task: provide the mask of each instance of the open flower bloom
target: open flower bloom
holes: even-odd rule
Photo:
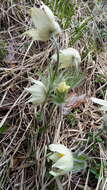
[[[63,175],[69,172],[70,171],[72,171],[73,167],[73,156],[71,151],[63,145],[61,144],[50,144],[49,147],[50,151],[53,152],[48,158],[54,162],[53,166],[52,164],[52,169],[49,173],[54,176],[56,177],[60,175]]]
[[[61,93],[65,93],[69,90],[70,86],[66,85],[66,82],[62,82],[58,85],[57,90],[57,91]]]
[[[42,1],[40,5],[37,5],[36,3],[35,7],[31,8],[31,11],[30,11],[33,24],[35,28],[31,29],[24,33],[33,38],[33,40],[45,41],[49,40],[52,34],[52,33],[56,35],[60,33],[61,31],[59,24],[55,21],[55,17],[49,7],[47,6],[46,6]]]
[[[37,104],[38,105],[44,102],[46,97],[47,90],[45,86],[41,81],[35,80],[32,78],[30,79],[32,83],[33,83],[35,84],[28,88],[25,88],[25,90],[31,93],[31,96],[28,102],[32,102],[33,104]]]
[[[79,52],[75,49],[73,48],[68,48],[66,49],[60,50],[59,55],[59,61],[61,65],[60,64],[60,68],[64,68],[72,66],[70,67],[74,66],[73,65],[77,67],[78,68],[79,63],[80,65],[81,59]],[[57,59],[57,54],[54,54],[52,57],[52,58],[56,63]]]

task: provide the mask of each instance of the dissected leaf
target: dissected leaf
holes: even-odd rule
[[[74,153],[73,155],[74,159],[74,166],[72,171],[75,172],[77,172],[86,168],[87,166],[87,162],[88,158],[87,155],[83,154]]]

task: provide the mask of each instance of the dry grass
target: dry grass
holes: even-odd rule
[[[29,86],[28,76],[38,79],[39,78],[39,74],[45,71],[50,61],[50,57],[55,50],[55,48],[52,42],[45,43],[33,42],[30,38],[25,38],[22,34],[32,24],[28,14],[29,7],[33,6],[33,2],[29,1],[7,0],[9,1],[4,0],[0,5],[0,88],[0,141],[0,190],[34,190],[57,189],[57,185],[55,180],[48,172],[51,166],[46,160],[47,148],[50,143],[62,143],[71,149],[72,151],[85,153],[88,157],[88,166],[83,171],[72,174],[66,175],[60,178],[64,190],[80,190],[78,189],[91,190],[95,189],[98,190],[106,190],[107,182],[103,176],[107,174],[106,170],[107,166],[106,159],[107,161],[106,142],[107,134],[103,133],[96,138],[96,135],[102,127],[102,114],[98,107],[90,102],[88,98],[92,96],[96,96],[100,98],[104,98],[107,85],[107,75],[105,69],[107,67],[106,44],[106,37],[102,38],[100,33],[101,29],[98,24],[103,24],[103,29],[106,29],[107,23],[104,16],[95,15],[93,20],[89,21],[87,29],[82,32],[82,36],[79,37],[74,44],[72,40],[74,28],[79,24],[74,21],[82,21],[90,16],[93,16],[92,9],[96,2],[84,1],[73,1],[75,8],[75,14],[72,18],[72,22],[68,28],[68,32],[64,31],[59,40],[60,48],[69,47],[69,42],[80,51],[82,58],[81,71],[85,73],[85,78],[84,83],[74,90],[80,95],[85,93],[87,95],[87,99],[86,103],[80,105],[79,107],[72,110],[72,116],[68,117],[67,116],[63,117],[56,106],[53,111],[51,119],[49,119],[50,106],[46,111],[48,119],[48,128],[45,128],[43,121],[37,121],[34,115],[34,106],[26,103],[29,95],[24,90],[24,88]],[[91,171],[92,167],[95,174]]]

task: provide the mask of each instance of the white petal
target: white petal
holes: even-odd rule
[[[60,55],[62,63],[66,63],[65,62],[68,64],[73,64],[75,60],[77,60],[79,64],[81,62],[81,58],[78,51],[76,49],[72,48],[68,48],[66,49],[65,49],[61,51],[60,50]]]
[[[37,29],[31,29],[27,31],[23,34],[29,35],[27,36],[32,37],[33,40],[36,41],[34,40],[42,41],[46,41],[40,37],[39,32]]]
[[[43,87],[46,91],[46,87],[45,86],[41,81],[33,79],[34,78],[29,77],[29,78],[31,82],[36,84],[38,86]]]
[[[37,86],[35,85],[32,86],[28,88],[25,88],[25,90],[31,93],[35,93],[35,89],[37,92]]]
[[[61,29],[58,23],[56,22],[54,22],[54,29],[55,27],[54,33],[56,34],[60,34],[61,33]]]
[[[73,48],[66,48],[68,49],[64,49],[60,51],[63,55],[67,56],[71,56],[71,55],[79,58],[80,61],[81,59],[81,58],[79,54],[78,50],[77,50]]]
[[[50,143],[49,148],[52,152],[56,152],[61,154],[65,154],[63,155],[71,153],[70,150],[63,145],[61,144],[51,144]]]
[[[99,104],[103,106],[107,106],[107,101],[105,100],[100,99],[92,97],[93,98],[89,98],[93,101],[92,102]]]
[[[44,98],[38,97],[33,97],[29,99],[28,102],[32,102],[33,104],[37,104],[38,105],[44,102],[46,100]]]
[[[64,171],[65,172],[67,172],[72,171],[73,165],[73,158],[72,153],[70,154],[60,158],[54,165],[51,166],[54,168],[58,168]]]
[[[80,64],[81,60],[80,54],[79,53],[76,49],[72,48],[68,48],[66,49],[60,50],[59,55],[59,60],[61,64],[60,68],[65,68],[69,66],[76,65],[77,68],[78,64]],[[55,53],[52,57],[53,60],[56,61],[57,61],[57,56]]]
[[[53,160],[51,161],[55,162],[60,159],[59,154],[60,153],[55,153],[51,154],[49,157],[48,155],[48,159]]]
[[[43,29],[39,30],[38,31],[41,41],[48,41],[50,39],[51,35],[50,29],[48,27],[47,29]]]
[[[43,88],[36,86],[38,85],[34,85],[28,88],[25,88],[25,90],[29,92],[34,96],[39,96],[43,95],[44,96],[46,94]]]
[[[47,90],[45,86],[41,81],[35,80],[32,78],[30,78],[31,82],[32,82],[35,84],[28,88],[25,88],[25,90],[31,93],[31,96],[28,102],[31,102],[35,104],[39,104],[44,102],[46,98],[46,96]]]
[[[48,33],[55,30],[58,30],[57,34],[59,32],[59,28],[60,28],[58,24],[57,22],[56,24],[55,18],[52,12],[49,8],[49,7],[43,4],[40,8],[34,7],[35,8],[31,8],[31,14],[32,20],[35,26],[41,34],[45,32],[46,30]]]
[[[49,173],[55,177],[62,175],[65,175],[63,174],[68,173],[62,170],[58,169],[55,171],[51,170]]]
[[[50,25],[52,25],[55,19],[53,14],[51,10],[47,6],[43,4],[42,6],[37,8],[38,7],[31,8],[31,15],[33,23],[35,26],[36,27],[39,29],[43,28],[42,29],[46,28],[46,29],[50,27]]]
[[[38,30],[39,36],[41,40],[42,41],[46,41],[50,39],[52,35],[52,33],[56,34],[56,35],[61,33],[61,30],[59,24],[57,22],[53,22],[53,24],[48,27],[44,28],[42,28],[43,26],[39,29]]]
[[[48,172],[53,176],[56,177],[62,174],[60,174],[60,173],[52,171]]]

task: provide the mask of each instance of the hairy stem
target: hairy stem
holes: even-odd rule
[[[57,62],[54,73],[53,74],[52,79],[50,81],[49,88],[46,95],[46,98],[41,108],[40,113],[41,113],[45,105],[50,94],[51,89],[53,85],[55,78],[56,77],[58,73],[59,61],[59,46],[56,40],[56,38],[54,34],[52,34],[52,39],[54,43],[56,48],[57,58]]]
[[[59,177],[56,177],[56,181],[58,188],[58,190],[63,190],[63,187],[59,179]]]
[[[52,38],[52,39],[54,43],[56,48],[57,58],[57,62],[54,73],[53,78],[53,82],[55,79],[55,75],[56,77],[58,73],[59,61],[59,46],[56,40],[56,38],[53,33]]]

